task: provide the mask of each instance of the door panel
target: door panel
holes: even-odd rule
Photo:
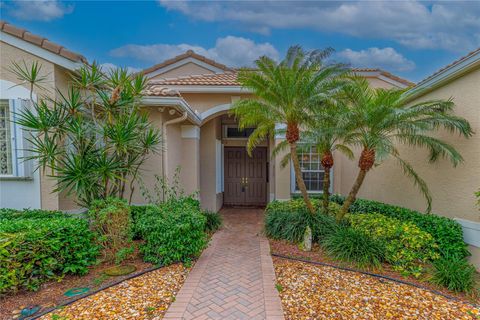
[[[249,157],[244,147],[226,147],[224,153],[224,162],[225,166],[224,179],[224,204],[229,205],[265,205],[267,198],[267,152],[266,148],[256,148],[252,153],[252,157]]]

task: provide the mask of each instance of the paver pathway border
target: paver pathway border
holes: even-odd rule
[[[258,265],[261,269],[261,281],[254,280],[254,284],[249,288],[251,292],[240,292],[226,297],[224,305],[208,301],[199,301],[197,298],[205,294],[213,294],[222,298],[225,292],[235,292],[238,280],[242,286],[241,290],[245,289],[244,284],[249,285],[247,279],[235,277],[237,266],[239,275],[246,266],[225,264],[225,271],[219,262],[214,260],[225,258],[218,252],[232,250],[232,244],[225,248],[225,240],[235,232],[239,231],[234,226],[232,231],[226,226],[213,235],[208,248],[202,254],[190,272],[185,282],[176,297],[175,301],[168,309],[163,319],[219,319],[218,315],[227,308],[237,308],[243,311],[252,318],[259,319],[260,314],[262,319],[273,320],[284,320],[281,302],[275,286],[275,273],[271,256],[269,242],[261,233],[259,228],[252,224],[252,228],[256,228],[259,230],[248,230],[254,235],[248,235],[250,241],[246,246],[252,246],[251,254],[253,254],[253,261],[258,261]],[[218,282],[222,287],[216,287],[215,278],[205,292],[205,277],[207,277],[208,269],[219,268],[232,278],[228,284]],[[248,293],[250,297],[254,296],[255,305],[240,305],[241,297],[247,297]],[[241,219],[240,213],[229,219],[235,226],[235,219]],[[230,315],[224,319],[243,319],[245,317]],[[245,258],[244,264],[252,263],[252,259]],[[248,210],[246,209],[228,209],[232,210]],[[191,311],[195,309],[195,317]],[[204,284],[200,283],[204,277]]]

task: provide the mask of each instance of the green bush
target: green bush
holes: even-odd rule
[[[455,292],[469,292],[475,287],[475,269],[473,265],[469,264],[466,259],[460,259],[455,257],[447,256],[448,257],[443,257],[434,262],[434,269],[431,281],[436,284],[441,285]]]
[[[93,233],[89,230],[88,221],[84,219],[71,217],[64,217],[19,219],[16,217],[12,219],[0,219],[0,294],[18,291],[19,289],[36,290],[43,283],[51,279],[58,279],[67,273],[84,275],[88,272],[88,266],[94,263],[98,254],[98,247],[95,243]]]
[[[208,211],[202,211],[202,214],[205,216],[206,220],[205,228],[205,232],[210,232],[208,233],[214,232],[219,229],[222,224],[222,217],[218,212]]]
[[[160,205],[148,207],[144,215],[140,216],[137,222],[136,228],[139,234],[145,242],[139,247],[145,261],[157,264],[165,265],[179,261],[188,262],[192,258],[198,256],[205,247],[207,243],[206,233],[204,231],[207,218],[202,214],[195,202],[190,199],[184,198],[180,199],[171,199]]]
[[[381,266],[381,262],[384,257],[384,247],[383,243],[369,236],[365,233],[359,230],[344,226],[343,226],[336,229],[336,231],[325,238],[321,243],[322,246],[328,255],[339,260],[354,263],[361,268],[372,267],[377,268]]]
[[[288,201],[280,201],[276,200],[269,203],[266,208],[266,213],[281,212],[292,212],[303,211],[307,210],[305,203],[303,198],[295,198]],[[321,200],[312,198],[311,201],[313,206],[317,209],[321,208]]]
[[[423,264],[440,258],[437,252],[438,247],[433,238],[430,234],[421,230],[414,224],[410,222],[403,222],[397,219],[388,217],[378,213],[370,213],[368,214],[357,214],[349,216],[349,221],[353,229],[369,234],[372,237],[385,243],[385,257],[386,261],[393,265],[394,269],[402,272],[406,274],[411,274],[415,276],[419,276],[423,270]]]
[[[2,208],[0,211],[0,219],[38,219],[55,218],[59,218],[66,217],[69,215],[59,211],[52,211],[36,209],[29,209],[19,210],[6,208]]]
[[[461,225],[452,219],[432,214],[426,214],[416,211],[375,201],[363,199],[357,199],[350,208],[349,212],[354,214],[359,213],[369,213],[374,212],[403,221],[407,221],[413,223],[422,230],[432,235],[438,247],[437,252],[441,255],[449,255],[461,257],[466,257],[470,255],[466,245],[463,239],[463,233]],[[332,195],[331,200],[342,205],[345,197],[338,195]]]
[[[95,231],[98,243],[102,246],[106,261],[114,261],[118,264],[130,255],[128,254],[133,252],[132,238],[133,232],[133,226],[130,213],[130,208],[125,200],[111,197],[104,200],[94,200],[91,207],[87,213],[91,222],[91,228]]]
[[[282,211],[278,207],[274,210],[268,207],[265,217],[265,231],[267,236],[274,239],[281,239],[297,243],[303,240],[304,233],[307,226],[310,226],[312,230],[313,241],[317,242],[336,229],[337,225],[333,217],[324,214],[319,212],[313,215],[309,213],[306,209],[300,209],[295,211],[289,210]]]

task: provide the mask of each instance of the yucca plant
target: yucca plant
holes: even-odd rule
[[[238,119],[240,128],[256,127],[248,140],[247,147],[249,153],[256,146],[270,135],[279,134],[285,134],[285,141],[277,145],[273,151],[274,155],[288,147],[295,172],[296,181],[308,209],[313,214],[315,210],[310,201],[302,175],[297,152],[297,144],[301,138],[301,130],[313,114],[313,110],[323,101],[330,99],[340,86],[338,79],[344,72],[344,68],[336,64],[326,65],[323,60],[332,53],[333,49],[319,50],[306,52],[299,46],[290,47],[284,60],[277,62],[265,55],[254,62],[258,70],[244,69],[239,72],[238,80],[243,87],[251,90],[255,97],[239,100],[233,105],[232,113]],[[286,128],[276,130],[276,126]]]
[[[116,69],[106,74],[94,63],[90,66],[84,66],[72,75],[71,85],[65,93],[57,89],[56,99],[41,98],[37,101],[32,101],[32,107],[22,110],[17,116],[17,123],[30,133],[30,159],[36,160],[40,168],[56,179],[57,185],[54,191],[59,192],[65,191],[70,195],[75,196],[79,205],[88,206],[96,199],[103,199],[114,196],[131,200],[134,190],[134,182],[138,180],[140,170],[148,155],[156,151],[160,142],[160,132],[149,121],[147,116],[140,111],[139,104],[145,84],[145,78],[139,75],[130,76],[125,69]],[[30,69],[26,63],[13,63],[11,69],[23,81],[31,84],[31,89],[38,87],[37,82],[45,78],[38,74],[42,67],[35,62]],[[129,196],[125,193],[129,187]]]
[[[358,163],[359,171],[355,181],[337,216],[337,221],[342,219],[355,199],[369,170],[375,165],[379,165],[389,157],[393,157],[402,168],[405,174],[412,179],[427,201],[427,212],[430,212],[432,199],[426,183],[413,168],[412,164],[402,158],[398,149],[399,144],[411,147],[426,148],[429,152],[429,161],[432,163],[442,158],[449,160],[455,166],[464,160],[459,152],[450,144],[432,135],[439,129],[445,129],[451,133],[458,133],[462,136],[467,138],[474,134],[467,120],[453,114],[454,104],[452,100],[434,100],[408,104],[403,90],[374,88],[370,87],[366,79],[358,78],[343,89],[343,98],[349,109],[347,115],[352,122],[352,130],[345,136],[344,141],[347,145],[352,145],[362,148]]]

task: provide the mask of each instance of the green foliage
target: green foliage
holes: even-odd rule
[[[205,230],[205,231],[209,233],[214,232],[219,229],[222,224],[222,217],[218,212],[208,211],[202,211],[202,215],[204,215],[206,219]]]
[[[276,200],[269,203],[266,208],[266,213],[279,212],[283,212],[290,211],[290,212],[303,210],[307,210],[305,203],[301,197],[295,197],[294,199],[287,201],[280,201]],[[313,206],[317,211],[321,207],[321,203],[319,199],[313,198],[311,200]]]
[[[455,221],[451,219],[433,214],[426,214],[412,210],[371,200],[361,199],[356,199],[354,203],[350,206],[349,212],[353,214],[360,213],[368,213],[375,212],[402,221],[414,223],[419,228],[423,231],[429,233],[434,239],[438,247],[437,251],[441,256],[448,255],[462,257],[466,257],[470,255],[463,239],[463,231],[461,225]],[[330,199],[334,202],[342,204],[345,198],[339,195],[333,195]]]
[[[26,108],[17,112],[16,123],[31,133],[29,140],[31,156],[27,160],[35,159],[38,166],[56,179],[57,185],[54,191],[74,196],[76,201],[84,207],[89,207],[94,199],[103,199],[112,196],[131,199],[134,189],[134,182],[139,178],[139,169],[151,153],[156,151],[160,140],[160,131],[148,121],[148,115],[140,111],[140,101],[147,81],[141,74],[129,75],[126,69],[117,69],[110,72],[103,72],[97,63],[87,66],[82,66],[72,77],[67,90],[56,90],[55,100],[41,97],[38,101],[30,100],[31,108]],[[31,91],[46,79],[38,62],[33,62],[30,68],[24,61],[23,64],[13,63],[9,70],[24,83],[29,83]]]
[[[206,232],[204,232],[207,219],[201,212],[198,207],[198,202],[189,198],[182,198],[178,199],[171,199],[157,206],[152,206],[148,207],[143,215],[139,216],[136,225],[136,230],[145,243],[141,245],[140,250],[143,254],[144,261],[165,265],[180,261],[186,262],[193,258],[198,256],[207,244]]]
[[[60,211],[52,211],[37,209],[27,209],[21,210],[5,208],[0,208],[0,219],[7,219],[11,220],[18,219],[32,219],[65,218],[70,215],[64,213]]]
[[[0,221],[0,294],[18,291],[19,289],[37,290],[42,283],[52,279],[59,279],[66,273],[83,275],[88,272],[88,266],[94,263],[98,254],[98,247],[94,241],[94,236],[89,228],[87,220],[79,218],[63,216],[57,216],[58,212],[52,212],[52,217],[41,218],[40,215],[48,216],[46,211],[28,218],[22,219],[15,216],[11,219],[3,217]]]
[[[267,207],[265,218],[265,231],[268,237],[276,239],[282,239],[297,243],[302,241],[307,226],[310,226],[312,230],[313,241],[319,241],[336,229],[337,225],[333,217],[324,214],[319,212],[313,215],[309,213],[303,201],[302,199],[286,202],[272,202]],[[296,206],[301,202],[302,206]],[[292,210],[292,207],[297,208]]]
[[[423,265],[428,262],[433,261],[439,258],[438,247],[430,234],[421,230],[413,222],[403,222],[397,219],[388,217],[378,213],[369,213],[367,214],[357,214],[349,216],[349,221],[352,228],[359,231],[370,235],[371,237],[383,242],[385,246],[385,257],[386,261],[393,265],[394,269],[402,272],[406,274],[411,274],[418,277],[423,270]]]
[[[433,263],[435,267],[431,281],[436,284],[441,285],[455,292],[471,292],[475,285],[475,269],[473,265],[469,264],[466,259],[449,256],[439,259]]]
[[[365,232],[345,226],[342,226],[324,239],[321,243],[327,254],[338,260],[354,263],[361,268],[365,268],[372,267],[377,268],[381,266],[381,262],[384,258],[384,247],[382,242],[369,236]]]
[[[91,222],[91,226],[97,235],[97,240],[103,249],[106,260],[119,263],[129,256],[133,252],[132,239],[132,232],[133,226],[130,214],[130,208],[125,200],[114,198],[108,198],[104,200],[96,200],[92,202],[92,205],[88,212],[88,215]]]

